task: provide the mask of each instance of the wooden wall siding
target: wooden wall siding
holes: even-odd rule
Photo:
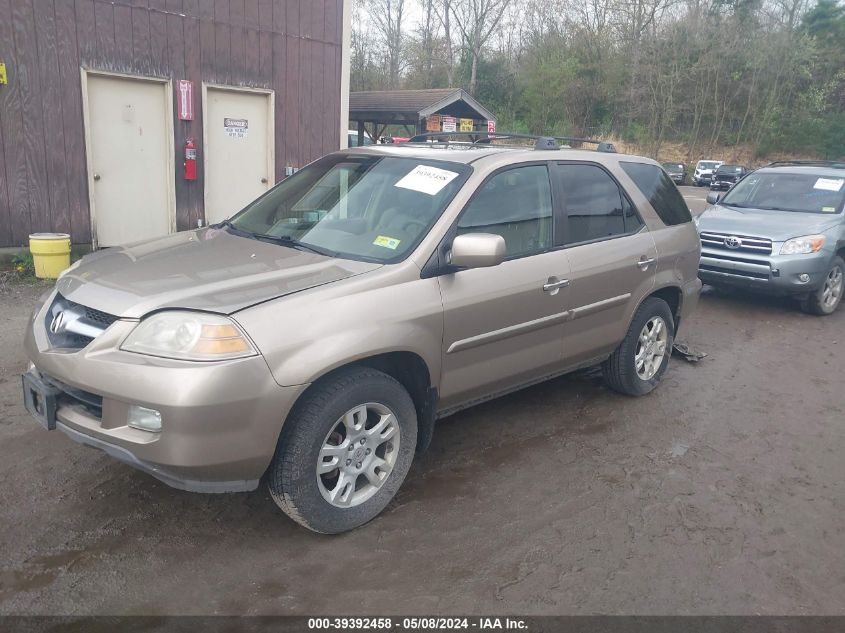
[[[30,233],[40,231],[69,232],[75,244],[89,243],[91,233],[85,153],[80,68],[171,79],[175,96],[179,78],[194,81],[195,121],[179,122],[174,98],[177,225],[180,230],[194,227],[203,214],[202,82],[275,90],[275,149],[276,181],[283,179],[285,165],[300,166],[338,147],[343,0],[0,0],[0,60],[7,64],[9,83],[0,87],[0,246],[25,246]],[[198,181],[186,182],[182,177],[183,143],[188,136],[194,138],[199,150]]]

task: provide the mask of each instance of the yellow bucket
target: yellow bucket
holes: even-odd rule
[[[29,247],[33,257],[36,277],[43,279],[56,279],[60,273],[70,266],[70,235],[61,233],[36,233],[29,236]]]

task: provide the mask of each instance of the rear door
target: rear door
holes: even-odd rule
[[[613,350],[624,337],[634,310],[653,287],[658,254],[654,241],[635,208],[613,176],[600,164],[581,162],[558,162],[554,168],[554,181],[564,214],[563,239],[570,262],[568,304],[571,314],[563,332],[563,352],[567,366],[585,364]]]
[[[556,247],[555,232],[557,228],[548,165],[544,163],[508,168],[489,177],[479,188],[456,221],[455,234],[490,233],[501,235],[506,241],[507,260],[495,267],[462,270],[439,277],[444,313],[443,361],[441,383],[441,407],[446,408],[523,383],[555,371],[562,361],[561,347],[562,325],[566,315],[569,269],[567,253]]]

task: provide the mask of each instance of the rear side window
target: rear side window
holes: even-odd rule
[[[558,164],[556,170],[560,182],[567,219],[566,245],[608,238],[633,233],[641,228],[642,223],[633,206],[610,175],[602,169],[594,165],[584,164]]]
[[[688,208],[681,194],[666,173],[658,166],[649,164],[621,161],[620,165],[648,200],[665,225],[675,225],[690,222],[692,218]]]

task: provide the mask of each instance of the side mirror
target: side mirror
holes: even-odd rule
[[[497,266],[504,260],[506,253],[506,246],[504,238],[499,235],[484,233],[468,233],[456,237],[453,241],[449,257],[449,263],[454,266],[469,268],[476,268]]]
[[[710,191],[706,197],[707,203],[712,204],[717,204],[722,196],[718,192],[714,192]]]

